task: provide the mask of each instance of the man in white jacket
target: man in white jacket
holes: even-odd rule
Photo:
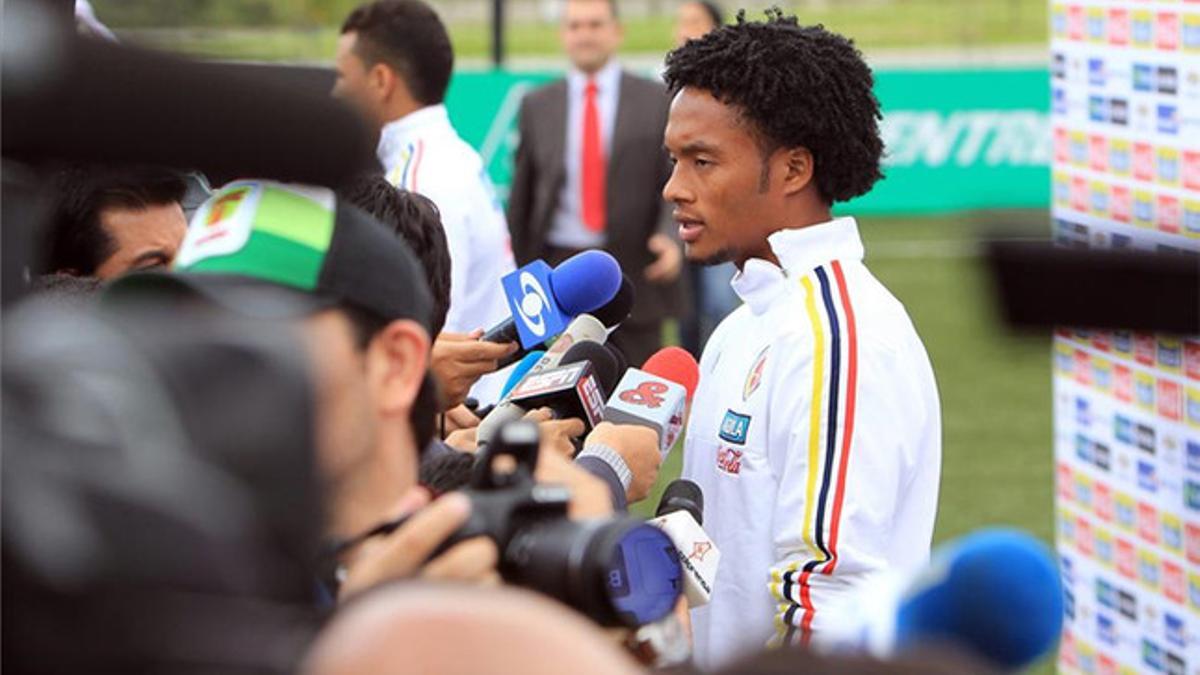
[[[732,261],[740,268],[732,283],[744,304],[721,323],[705,349],[686,438],[683,475],[701,485],[706,501],[705,526],[723,555],[710,604],[693,612],[696,660],[702,667],[715,667],[764,644],[800,644],[838,622],[853,591],[878,572],[918,567],[927,561],[936,512],[940,467],[940,412],[934,377],[925,349],[903,307],[863,265],[863,245],[853,218],[833,218],[831,205],[865,193],[880,177],[879,105],[872,92],[872,73],[850,40],[774,12],[763,22],[740,21],[680,47],[668,57],[665,78],[675,95],[664,140],[676,166],[663,194],[672,202],[688,260],[701,265]]]
[[[442,380],[448,379],[438,363],[455,362],[455,380],[465,369],[473,377],[495,369],[495,360],[509,352],[509,348],[468,339],[509,316],[500,278],[515,268],[505,217],[479,154],[461,138],[451,124],[443,102],[453,69],[453,51],[445,28],[435,11],[421,0],[377,0],[357,8],[344,22],[335,60],[338,76],[333,95],[350,101],[381,131],[377,153],[389,181],[395,186],[427,196],[438,206],[451,256],[451,301],[444,334],[434,347],[434,368]],[[471,392],[485,403],[496,399],[505,378],[495,375],[483,379]],[[451,351],[451,357],[438,358]]]

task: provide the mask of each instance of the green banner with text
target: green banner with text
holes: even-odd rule
[[[838,209],[845,212],[891,214],[932,213],[972,209],[1023,208],[1049,208],[1050,197],[1049,73],[1045,68],[1005,69],[907,69],[876,70],[876,91],[884,111],[882,130],[886,148],[884,179],[868,194]],[[559,76],[550,72],[462,71],[456,73],[446,100],[452,120],[462,136],[479,150],[502,197],[506,197],[511,178],[512,156],[517,144],[516,118],[522,96],[530,90]]]

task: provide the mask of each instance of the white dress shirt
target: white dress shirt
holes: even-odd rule
[[[568,97],[565,154],[566,179],[563,184],[547,238],[548,244],[562,248],[586,249],[603,246],[607,240],[604,232],[592,232],[584,225],[581,207],[583,127],[588,75],[573,68],[567,75],[567,93]],[[596,102],[600,125],[601,140],[606,162],[611,158],[612,137],[618,108],[621,71],[620,65],[613,59],[593,76],[597,87]]]
[[[377,153],[392,185],[427,196],[437,205],[445,231],[451,259],[451,300],[444,330],[455,332],[468,332],[476,328],[486,329],[508,317],[509,312],[500,279],[515,268],[506,219],[479,154],[456,133],[442,104],[419,109],[382,127]],[[495,401],[507,375],[499,373],[483,378],[470,393],[484,404]]]
[[[722,553],[710,604],[692,611],[696,658],[700,667],[715,668],[767,644],[798,643],[838,622],[853,591],[884,570],[910,570],[927,563],[936,512],[941,456],[940,408],[934,376],[927,354],[902,304],[863,266],[863,248],[854,219],[840,218],[824,224],[773,233],[768,240],[781,265],[751,258],[731,283],[744,303],[721,323],[706,346],[685,441],[683,476],[699,484],[705,496],[704,527]]]

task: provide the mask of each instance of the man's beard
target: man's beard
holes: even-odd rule
[[[701,259],[695,260],[688,258],[688,262],[701,266],[715,266],[736,260],[736,251],[729,247],[720,249],[711,255]]]

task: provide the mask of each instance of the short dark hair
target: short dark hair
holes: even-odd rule
[[[873,74],[852,41],[818,26],[800,26],[796,18],[773,8],[763,22],[746,22],[744,9],[738,13],[736,24],[721,27],[672,51],[667,57],[665,79],[672,93],[688,87],[707,91],[723,103],[736,107],[758,134],[765,156],[779,148],[805,147],[812,153],[815,165],[815,181],[821,198],[830,205],[864,194],[881,178],[880,162],[884,147],[879,132],[880,106],[873,92]]]
[[[453,68],[453,51],[446,28],[434,10],[422,0],[375,0],[354,10],[343,23],[341,33],[356,33],[355,53],[370,67],[382,61],[393,68],[403,80],[414,98],[422,104],[431,105],[443,102]]]
[[[431,319],[431,335],[436,337],[444,326],[450,302],[451,260],[444,229],[437,206],[429,199],[419,194],[394,187],[381,174],[356,178],[339,191],[340,198],[356,206],[375,218],[402,237],[417,256],[424,269],[427,283],[434,301]]]
[[[446,493],[466,488],[470,483],[475,467],[476,456],[467,452],[454,451],[426,456],[420,464],[418,476],[419,484],[429,489],[436,497]]]
[[[102,211],[111,208],[138,209],[181,202],[188,188],[180,173],[165,168],[142,166],[119,166],[75,164],[57,169],[49,180],[53,212],[45,243],[46,271],[53,272],[72,270],[76,275],[91,276],[115,251],[115,243],[102,225],[100,217]]]

